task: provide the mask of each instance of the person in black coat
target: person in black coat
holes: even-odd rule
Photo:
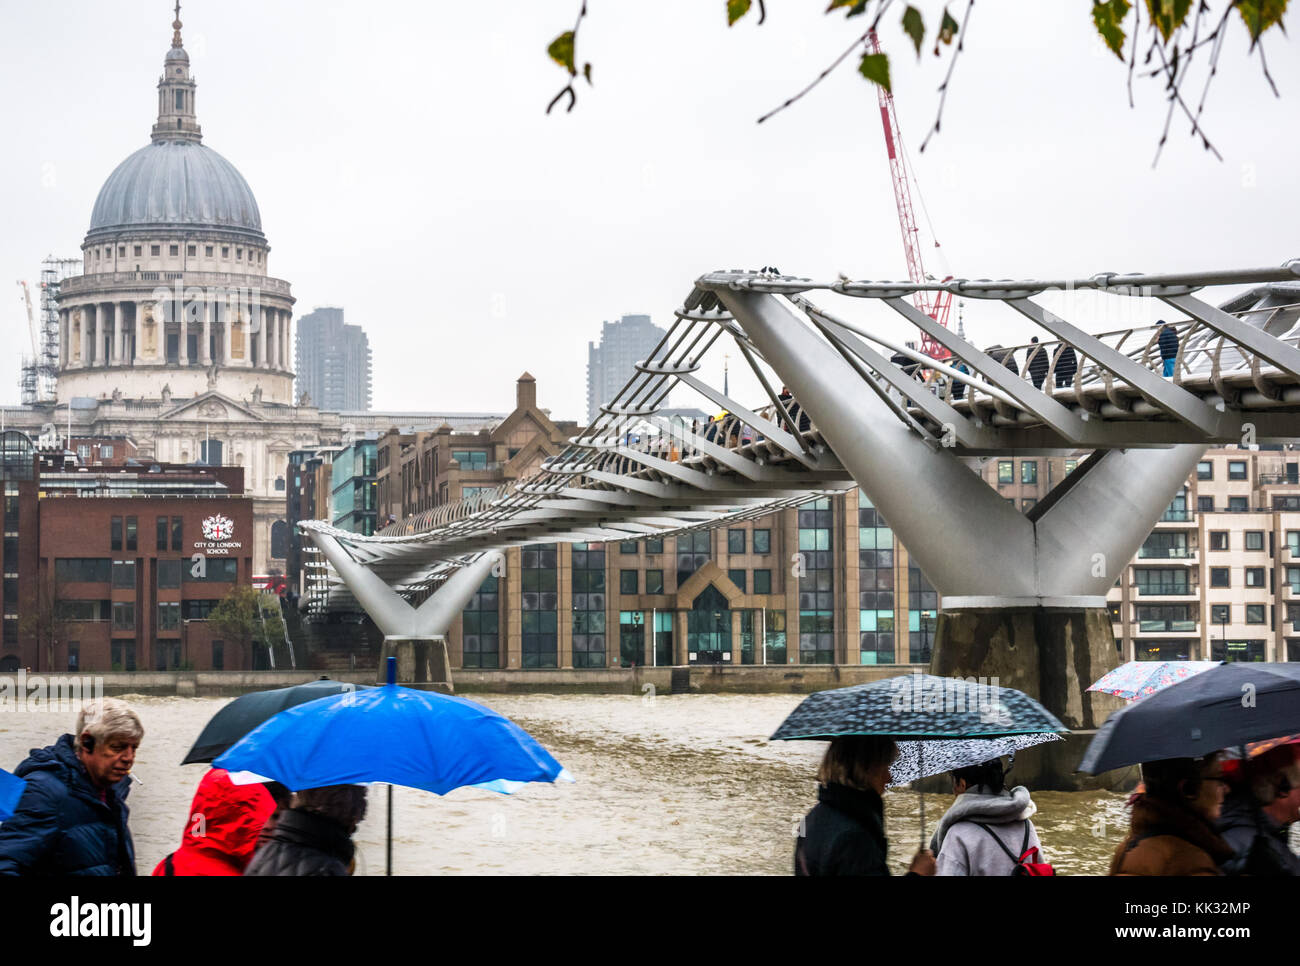
[[[1073,382],[1077,371],[1077,356],[1073,347],[1066,343],[1061,343],[1056,350],[1055,367],[1054,371],[1056,388],[1062,388],[1070,386]]]
[[[1161,326],[1158,337],[1158,346],[1163,365],[1163,375],[1167,378],[1174,376],[1174,370],[1179,349],[1179,338],[1174,327],[1160,319],[1157,324]]]
[[[1300,819],[1300,744],[1282,744],[1245,763],[1238,759],[1225,763],[1224,769],[1231,783],[1216,824],[1219,834],[1236,851],[1234,857],[1221,865],[1225,874],[1259,876],[1300,876],[1300,858],[1288,845],[1290,827]]]
[[[1027,364],[1031,379],[1035,388],[1041,389],[1049,371],[1050,363],[1046,348],[1038,345],[1038,339],[1035,335],[1032,339]]]
[[[266,837],[243,872],[243,876],[349,876],[352,872],[355,849],[351,837],[366,812],[366,788],[359,785],[335,785],[301,791],[295,794],[292,807],[279,813],[273,829]]]
[[[126,703],[115,699],[103,699],[87,704],[78,715],[75,734],[63,734],[54,745],[34,750],[13,772],[28,782],[14,814],[0,825],[0,875],[75,876],[135,876],[134,846],[128,825],[129,811],[125,804],[135,753],[143,737],[143,728],[136,713]]]
[[[833,876],[837,875],[878,876],[889,875],[883,817],[883,793],[890,780],[890,766],[897,755],[897,747],[891,739],[872,736],[842,736],[832,740],[818,771],[818,803],[802,821],[794,855],[794,875],[799,876]],[[913,858],[908,874],[933,875],[935,870],[934,854],[924,848]]]

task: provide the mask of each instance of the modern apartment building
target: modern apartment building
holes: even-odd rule
[[[1126,659],[1300,661],[1300,449],[1289,446],[1257,449],[1226,448],[1209,450],[1182,491],[1177,494],[1108,598],[1118,646]]]
[[[300,317],[297,324],[295,363],[296,373],[295,400],[301,400],[305,393],[317,409],[332,412],[369,410],[371,405],[372,378],[371,355],[367,337],[360,325],[344,323],[344,309],[337,307],[322,307]]]
[[[595,420],[601,405],[611,402],[634,374],[636,363],[646,359],[666,333],[665,329],[653,325],[649,315],[624,315],[619,321],[603,321],[600,344],[589,342],[587,377],[587,419],[589,423]]]

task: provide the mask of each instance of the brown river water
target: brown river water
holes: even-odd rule
[[[444,797],[401,787],[394,789],[394,874],[791,874],[794,827],[815,801],[815,771],[824,743],[766,741],[802,695],[473,695],[474,699],[514,719],[549,749],[577,780],[575,784],[535,784],[511,796],[460,788]],[[146,874],[179,843],[194,791],[207,765],[177,765],[209,718],[230,699],[129,696],[146,728],[129,801],[139,872]],[[1035,793],[1039,811],[1035,821],[1049,858],[1060,874],[1103,874],[1126,826],[1125,796],[1107,792],[1069,793]],[[32,747],[47,745],[74,726],[75,713],[25,712],[0,713],[0,766],[12,771]],[[902,872],[919,841],[919,795],[909,791],[889,791],[885,807],[892,865]],[[357,832],[357,874],[384,874],[385,786],[371,786],[369,814]],[[951,799],[927,794],[925,809],[927,835]]]

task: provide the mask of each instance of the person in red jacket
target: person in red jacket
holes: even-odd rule
[[[264,825],[277,809],[277,800],[264,784],[235,785],[224,769],[209,769],[199,784],[187,820],[181,847],[163,859],[153,871],[154,876],[240,876],[252,857]]]

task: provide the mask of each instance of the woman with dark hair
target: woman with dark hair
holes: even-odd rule
[[[1234,849],[1215,831],[1226,789],[1222,768],[1216,754],[1202,758],[1177,758],[1143,763],[1141,767],[1145,791],[1132,799],[1130,833],[1116,851],[1108,874],[1118,876],[1221,876],[1220,865],[1234,855]]]
[[[351,838],[366,811],[366,787],[358,785],[334,785],[300,791],[294,795],[292,807],[280,813],[274,828],[258,848],[243,874],[247,876],[351,876],[355,851]]]
[[[890,780],[890,766],[898,755],[897,747],[891,739],[873,736],[843,736],[832,739],[818,771],[818,803],[802,821],[795,850],[794,871],[796,876],[824,876],[841,875],[880,876],[889,875],[883,817],[883,793]],[[934,856],[928,849],[923,849],[913,858],[908,874],[934,875]]]
[[[964,876],[1006,876],[1016,872],[1018,858],[1036,849],[1038,854],[1029,861],[1045,863],[1038,835],[1031,819],[1038,809],[1024,786],[1006,789],[1004,772],[1000,759],[993,759],[983,763],[955,770],[951,773],[954,803],[940,821],[931,842],[931,848],[937,855],[937,875]]]

